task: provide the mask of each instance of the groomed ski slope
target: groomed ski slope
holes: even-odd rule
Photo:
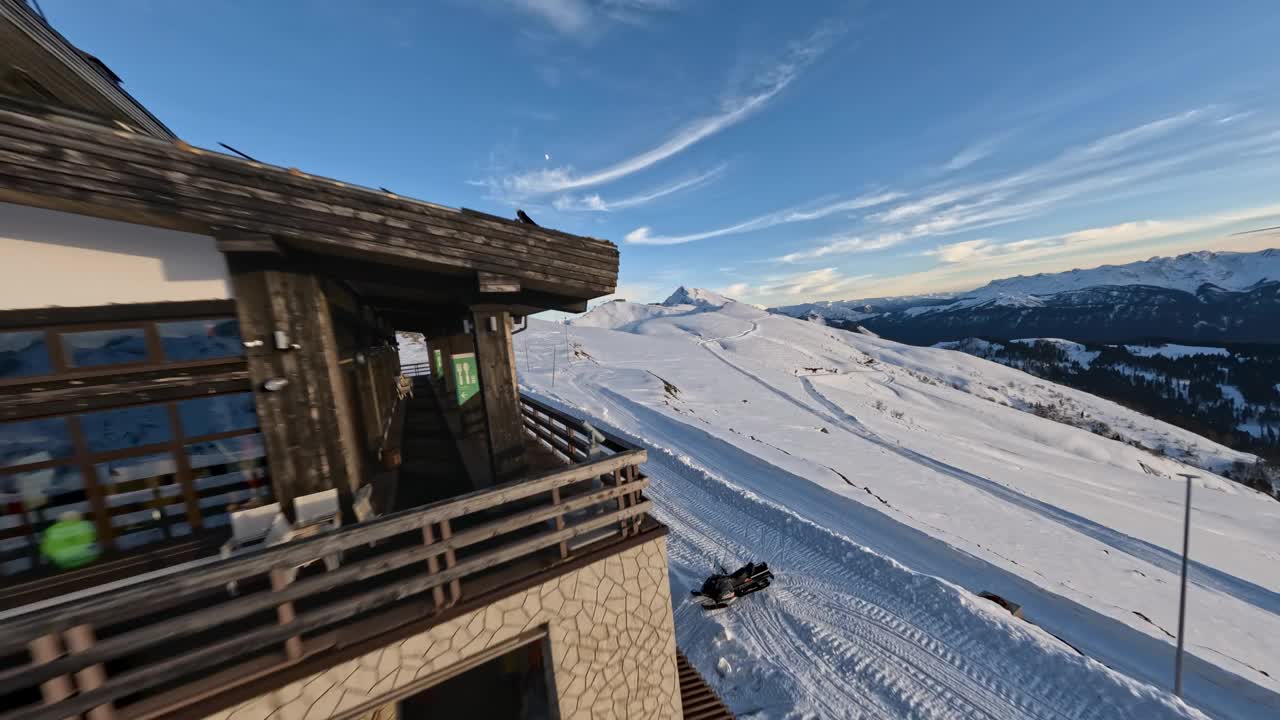
[[[600,422],[650,448],[648,466],[660,518],[671,527],[672,586],[680,645],[738,714],[770,717],[1280,717],[1280,578],[1277,573],[1280,503],[1197,469],[1185,706],[1170,695],[1178,581],[1183,464],[1003,405],[1061,401],[1147,444],[1188,447],[1205,466],[1223,466],[1243,455],[1093,397],[958,352],[914,347],[773,315],[740,304],[661,307],[617,303],[578,318],[572,327],[535,321],[517,339],[517,361],[526,390]],[[686,593],[719,564],[731,568],[747,560],[768,560],[779,581],[727,610],[705,615]],[[984,588],[1023,605],[1029,625],[973,595]]]
[[[598,422],[650,448],[651,496],[670,529],[671,577],[679,643],[736,712],[749,717],[985,718],[1280,717],[1280,503],[1197,469],[1185,705],[1171,694],[1182,489],[1183,464],[1006,406],[1056,398],[1143,440],[1185,444],[1209,467],[1244,456],[1099,399],[955,351],[905,346],[760,311],[747,305],[702,303],[672,307],[610,303],[566,326],[532,320],[515,341],[524,390]],[[779,577],[770,589],[707,615],[687,595],[717,564],[731,569],[748,560],[767,560]],[[1023,605],[1028,623],[975,596],[987,589]]]

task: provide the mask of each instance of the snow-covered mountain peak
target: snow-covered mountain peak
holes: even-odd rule
[[[668,307],[683,305],[691,305],[709,307],[721,307],[729,303],[736,301],[708,290],[699,288],[688,288],[681,285],[661,304]]]
[[[1047,295],[1101,285],[1144,285],[1193,292],[1206,283],[1230,290],[1242,290],[1261,282],[1280,279],[1280,252],[1269,250],[1249,253],[1203,250],[1170,257],[1157,257],[1121,265],[1106,265],[1057,273],[1044,273],[999,279],[973,291],[972,296],[985,299],[1003,293],[1021,293],[1037,295]]]

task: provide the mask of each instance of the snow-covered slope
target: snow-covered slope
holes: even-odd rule
[[[1110,422],[1119,432],[1193,444],[1198,454],[1229,462],[1243,455],[1104,401],[959,352],[909,346],[767,313],[729,300],[721,304],[677,303],[665,313],[601,306],[569,326],[569,357],[562,326],[537,321],[517,337],[523,388],[648,446],[652,497],[672,532],[669,548],[678,639],[694,663],[739,714],[755,717],[1093,718],[1280,717],[1280,503],[1217,476],[1196,469],[1185,691],[1189,706],[1171,696],[1183,488],[1181,463],[1016,409],[1032,402],[1062,402]],[[718,565],[735,566],[750,559],[768,561],[779,577],[772,587],[718,613],[703,614],[686,592]],[[1024,607],[1025,623],[975,595],[990,590]],[[559,355],[552,385],[552,353]]]

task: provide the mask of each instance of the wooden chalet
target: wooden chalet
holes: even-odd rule
[[[127,95],[104,64],[74,48],[21,0],[0,0],[0,581],[0,720],[206,718],[633,717],[729,717],[687,662],[677,667],[664,528],[647,514],[645,451],[518,390],[512,342],[529,314],[548,309],[575,311],[615,289],[619,259],[615,245],[473,211],[454,209],[186,145]],[[395,331],[424,333],[431,362],[402,368]]]

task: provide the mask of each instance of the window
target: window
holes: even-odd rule
[[[156,323],[165,360],[172,362],[234,357],[243,353],[238,321],[230,318],[190,320]]]
[[[0,333],[0,379],[47,375],[54,372],[46,341],[46,333],[42,330]]]
[[[188,437],[210,435],[249,428],[258,426],[252,393],[241,393],[198,398],[178,402],[184,435]]]
[[[79,566],[86,554],[75,552],[76,546],[42,541],[55,522],[81,523],[64,535],[80,542],[92,527],[93,547],[110,556],[211,529],[224,533],[231,512],[246,505],[273,503],[263,438],[259,431],[252,392],[174,398],[168,401],[88,410],[62,416],[0,422],[0,576],[44,568]],[[99,375],[111,383],[137,373],[139,378],[169,377],[170,370],[191,374],[201,365],[244,362],[238,319],[231,315],[161,320],[123,319],[114,326],[93,313],[75,316],[70,324],[0,331],[0,385],[27,389],[57,380],[56,387],[91,386]]]
[[[73,452],[71,438],[65,418],[48,418],[0,424],[0,467],[6,467],[45,462],[70,456]]]
[[[99,463],[96,467],[98,487],[103,490],[117,547],[126,549],[191,533],[190,526],[186,521],[186,510],[177,476],[178,467],[171,453],[161,453]]]
[[[146,362],[149,355],[146,342],[145,331],[141,328],[123,328],[119,329],[61,333],[61,337],[65,359],[68,366],[74,368],[92,367]]]
[[[0,332],[0,383],[10,384],[28,382],[32,379],[69,373],[77,374],[111,372],[119,365],[133,370],[151,366],[158,368],[169,365],[233,360],[243,357],[244,351],[238,320],[232,316],[208,318],[120,323],[121,327],[104,327],[102,323],[91,325],[71,325]]]
[[[143,406],[122,408],[85,414],[79,417],[89,451],[98,453],[154,445],[169,442],[172,438],[171,426],[166,408],[162,405]]]
[[[74,512],[86,517],[90,515],[90,507],[79,470],[71,465],[34,470],[0,474],[0,574],[12,574],[33,568],[39,555],[39,539],[46,528],[68,512]]]
[[[73,512],[94,524],[98,548],[103,551],[128,551],[193,534],[195,528],[216,529],[229,525],[228,513],[248,504],[272,503],[264,440],[258,429],[251,392],[199,397],[149,405],[124,407],[75,415],[0,424],[0,575],[55,565],[40,546],[44,531]],[[76,448],[76,437],[83,437],[83,448]]]

